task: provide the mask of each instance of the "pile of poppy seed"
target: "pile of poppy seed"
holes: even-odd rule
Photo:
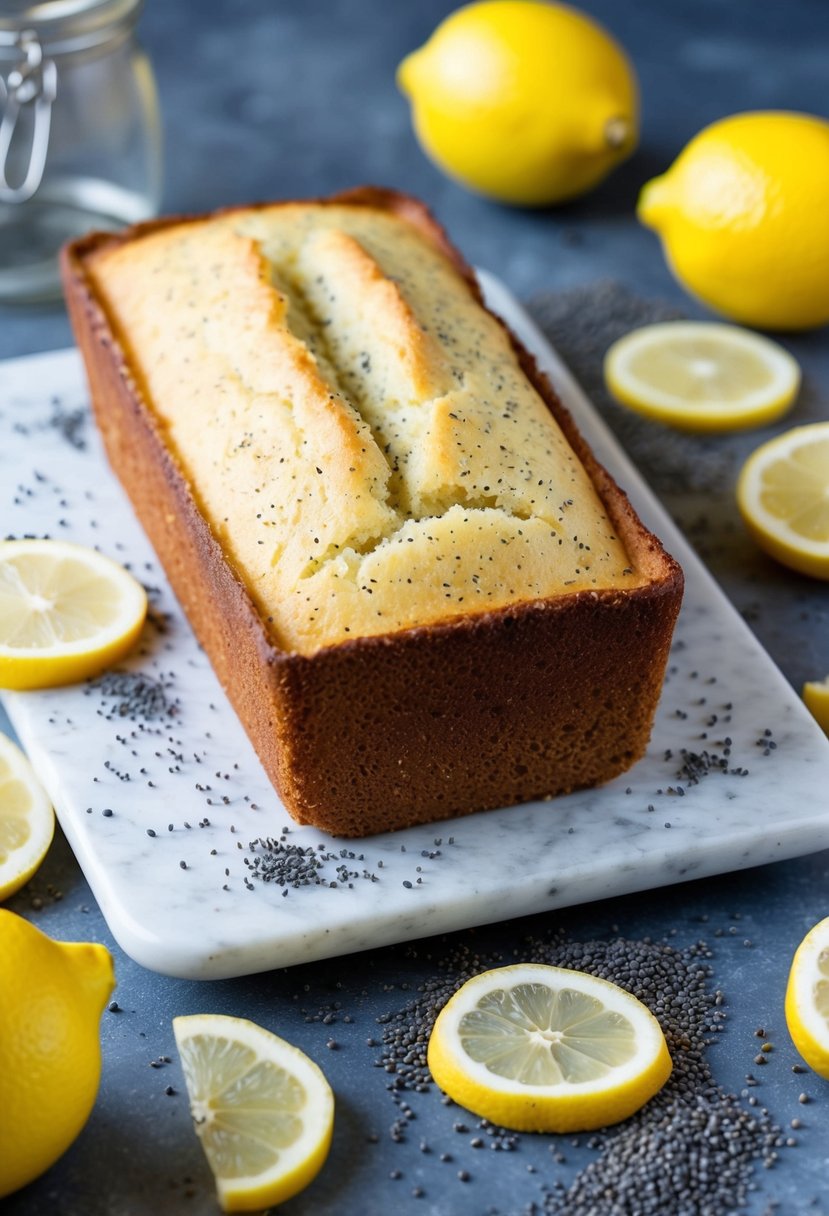
[[[82,451],[86,449],[87,445],[85,434],[90,415],[87,405],[68,406],[58,397],[53,397],[52,402],[52,412],[48,420],[48,427],[55,431],[71,446],[77,450]]]
[[[51,412],[45,417],[25,423],[17,421],[12,428],[16,433],[28,436],[37,431],[52,430],[74,449],[81,451],[87,449],[86,431],[91,415],[87,404],[68,405],[59,395],[51,396],[49,404]]]
[[[314,885],[335,888],[341,885],[352,889],[354,880],[378,881],[377,875],[363,866],[356,870],[348,862],[364,863],[364,854],[345,848],[335,852],[320,844],[316,846],[303,846],[287,842],[285,838],[288,831],[286,827],[279,838],[261,837],[249,842],[250,857],[242,858],[251,876],[267,883],[274,883],[283,888],[283,896],[288,896],[288,889]],[[324,867],[333,863],[335,877],[328,876]]]
[[[119,717],[137,721],[150,721],[174,716],[178,709],[178,702],[171,694],[172,672],[168,678],[155,678],[141,672],[116,671],[108,672],[88,685],[85,690],[86,696],[94,693],[100,696],[103,706],[99,713],[108,720]]]
[[[464,982],[481,971],[516,961],[540,963],[580,970],[615,983],[641,1000],[659,1019],[675,1066],[667,1085],[642,1110],[619,1126],[591,1135],[587,1143],[599,1154],[567,1187],[561,1181],[543,1182],[521,1210],[521,1216],[712,1216],[730,1216],[747,1202],[755,1166],[771,1167],[785,1138],[763,1108],[747,1108],[713,1081],[704,1048],[724,1029],[723,994],[709,989],[711,951],[702,941],[682,949],[647,939],[573,942],[558,933],[549,940],[529,939],[516,948],[514,958],[474,952],[466,945],[454,950],[439,962],[439,972],[419,988],[417,998],[379,1020],[383,1026],[382,1049],[377,1063],[390,1076],[387,1085],[398,1111],[390,1132],[392,1140],[401,1141],[414,1114],[406,1101],[406,1091],[426,1092],[434,1088],[425,1058],[429,1034],[440,1009]],[[477,1123],[471,1145],[505,1151],[520,1147],[521,1136],[463,1114],[467,1122]],[[553,1161],[560,1160],[572,1137],[549,1137]],[[508,1216],[491,1206],[487,1216]]]

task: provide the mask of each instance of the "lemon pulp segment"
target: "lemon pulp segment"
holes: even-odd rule
[[[609,1070],[628,1061],[636,1051],[633,1025],[623,1015],[608,1010],[594,997],[570,988],[553,989],[543,984],[528,983],[509,989],[497,989],[483,996],[474,1011],[464,1014],[459,1024],[459,1040],[467,1055],[493,1073],[529,1085],[576,1084],[605,1076]]]

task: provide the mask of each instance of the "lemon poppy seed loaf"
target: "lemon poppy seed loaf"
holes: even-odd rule
[[[556,793],[610,778],[642,754],[648,735],[681,592],[681,574],[593,459],[547,385],[499,321],[483,308],[474,279],[425,209],[404,196],[366,189],[321,202],[275,204],[141,226],[121,236],[94,235],[72,245],[63,258],[67,295],[107,450],[205,648],[283,800],[297,820],[354,836]]]

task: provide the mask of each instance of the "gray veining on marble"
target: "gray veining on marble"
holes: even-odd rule
[[[86,402],[79,356],[70,351],[0,364],[0,509],[3,534],[51,535],[95,545],[132,568],[150,590],[153,612],[138,653],[120,667],[159,680],[176,712],[168,716],[133,721],[94,685],[3,696],[7,711],[55,804],[62,824],[117,940],[140,964],[169,974],[198,978],[239,975],[763,863],[829,846],[829,745],[797,697],[697,559],[548,346],[504,289],[486,276],[487,293],[550,374],[589,442],[686,570],[687,591],[649,753],[630,773],[597,790],[358,841],[340,841],[292,823],[269,783],[182,614],[122,491],[106,467],[91,421],[65,425]],[[323,853],[322,885],[286,889],[250,876],[248,842],[287,830],[286,841]]]

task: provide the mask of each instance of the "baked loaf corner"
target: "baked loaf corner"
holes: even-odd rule
[[[170,580],[280,795],[296,820],[353,837],[552,795],[608,780],[635,762],[647,745],[682,589],[682,571],[636,517],[623,493],[595,460],[532,359],[482,304],[474,277],[425,208],[405,196],[366,188],[319,202],[274,204],[146,224],[118,236],[96,233],[68,247],[63,260],[66,294],[107,450],[169,575]]]

